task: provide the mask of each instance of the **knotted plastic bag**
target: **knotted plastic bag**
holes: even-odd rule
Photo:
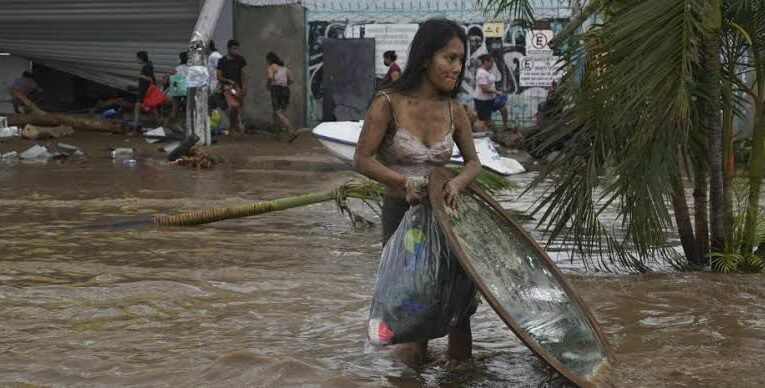
[[[373,345],[389,345],[426,340],[441,337],[448,334],[450,328],[466,319],[475,307],[475,287],[461,267],[441,231],[431,207],[425,203],[410,208],[403,218],[396,231],[384,247],[378,272],[368,324],[368,338]]]

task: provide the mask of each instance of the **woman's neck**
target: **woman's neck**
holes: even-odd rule
[[[411,90],[411,96],[431,100],[436,100],[443,99],[444,95],[441,91],[437,89],[434,85],[426,80],[423,80],[419,85]]]

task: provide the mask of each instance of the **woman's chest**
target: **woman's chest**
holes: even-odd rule
[[[396,120],[394,127],[401,128],[405,128],[409,135],[417,139],[427,146],[431,146],[440,142],[451,133],[452,127],[451,113],[445,103],[440,104],[420,103],[415,102],[404,105],[398,110]]]

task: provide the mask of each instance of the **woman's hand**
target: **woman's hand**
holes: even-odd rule
[[[412,204],[416,204],[423,200],[423,199],[427,197],[428,180],[427,177],[407,177],[405,185],[406,199],[407,203]]]
[[[460,192],[466,187],[455,178],[447,182],[444,189],[444,196],[445,204],[454,210],[458,210],[459,205],[458,204],[459,196]]]

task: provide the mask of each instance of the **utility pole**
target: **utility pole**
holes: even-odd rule
[[[188,92],[187,97],[186,122],[186,135],[196,134],[205,145],[211,145],[211,137],[209,125],[209,112],[208,108],[209,90],[209,80],[213,75],[207,70],[207,57],[205,49],[211,37],[226,0],[205,0],[192,35],[189,47],[189,69],[187,77]]]

